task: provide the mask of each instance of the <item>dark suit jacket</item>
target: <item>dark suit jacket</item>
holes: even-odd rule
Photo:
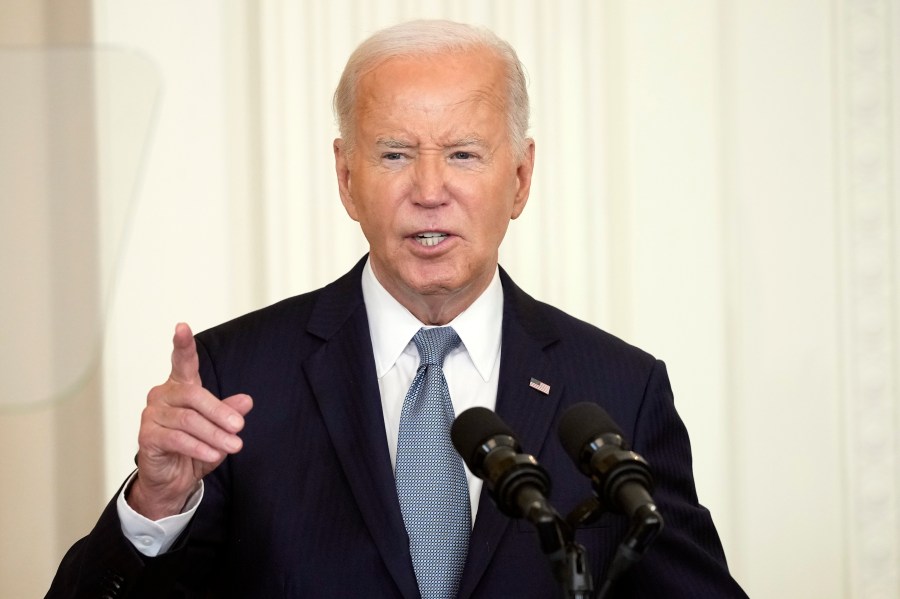
[[[191,524],[170,552],[154,559],[141,556],[122,535],[112,501],[93,531],[67,553],[48,596],[101,596],[104,588],[113,596],[211,596],[416,598],[418,593],[390,463],[365,307],[360,288],[362,260],[352,271],[326,288],[283,301],[197,335],[203,384],[219,397],[248,392],[255,402],[243,432],[244,448],[205,479],[205,496]],[[578,473],[555,436],[558,419],[569,405],[586,400],[597,401],[616,420],[636,450],[650,462],[656,478],[655,498],[667,525],[645,558],[615,585],[616,597],[745,597],[727,571],[723,552],[708,511],[697,503],[687,431],[676,413],[664,363],[604,332],[527,296],[501,270],[504,298],[501,368],[496,411],[518,435],[524,450],[533,455],[550,471],[554,486],[550,499],[563,515],[591,494],[590,480]],[[562,595],[530,525],[501,515],[487,496],[482,495],[459,594],[462,598],[548,598]],[[576,537],[587,549],[597,587],[626,526],[624,516],[608,514]],[[548,396],[528,386],[532,376],[551,385]]]

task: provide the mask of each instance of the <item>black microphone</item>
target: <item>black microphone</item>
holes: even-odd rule
[[[547,499],[551,488],[549,476],[532,455],[522,453],[519,444],[510,428],[492,411],[482,407],[475,407],[465,411],[456,418],[451,429],[451,438],[454,446],[472,473],[482,479],[493,500],[503,514],[513,518],[524,518],[536,524],[545,524],[558,519],[558,515]]]
[[[581,471],[591,478],[595,491],[603,506],[627,515],[633,523],[632,533],[637,536],[631,539],[632,548],[642,553],[663,526],[663,520],[652,498],[653,481],[649,465],[644,458],[629,449],[622,432],[606,411],[595,403],[583,402],[570,407],[561,418],[558,433],[564,448]]]
[[[630,527],[607,568],[605,578],[597,597],[606,598],[614,582],[641,559],[664,526],[664,522],[651,496],[653,481],[648,463],[639,455],[629,449],[620,429],[606,411],[594,403],[584,402],[570,407],[561,418],[558,433],[563,446],[580,470],[591,478],[595,492],[602,506],[626,514],[631,520]]]

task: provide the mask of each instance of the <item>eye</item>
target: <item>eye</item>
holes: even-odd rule
[[[390,152],[382,155],[382,159],[389,161],[395,161],[403,159],[403,154],[396,152]]]
[[[475,156],[472,152],[464,151],[456,151],[450,157],[456,160],[470,160],[475,158]]]

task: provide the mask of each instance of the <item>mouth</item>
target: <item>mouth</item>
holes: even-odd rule
[[[413,236],[416,242],[425,247],[432,247],[438,245],[448,237],[448,233],[430,232],[423,233],[420,233]]]

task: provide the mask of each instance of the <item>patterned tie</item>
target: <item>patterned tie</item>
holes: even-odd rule
[[[452,327],[427,329],[423,328],[412,338],[420,354],[420,365],[404,401],[401,414],[396,465],[396,483],[401,510],[410,541],[410,551],[422,599],[450,599],[456,596],[466,558],[471,524],[468,488],[463,464],[450,439],[450,428],[455,416],[442,366],[446,355],[461,342]]]

